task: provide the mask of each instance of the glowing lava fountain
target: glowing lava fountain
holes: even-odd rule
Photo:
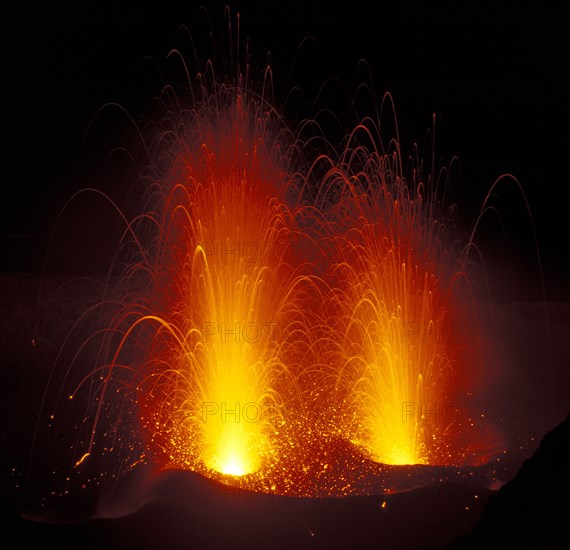
[[[252,490],[307,496],[345,495],[386,489],[385,465],[432,465],[465,464],[466,450],[457,445],[462,427],[445,413],[458,393],[455,373],[465,351],[447,332],[465,318],[458,287],[469,279],[462,266],[462,243],[454,238],[454,207],[446,207],[439,186],[447,173],[425,176],[416,155],[405,172],[397,138],[384,152],[377,124],[367,118],[348,137],[340,158],[319,154],[308,171],[292,169],[293,159],[315,158],[314,142],[293,139],[270,104],[238,80],[231,86],[201,83],[189,109],[180,108],[179,99],[159,117],[158,138],[148,147],[151,179],[145,182],[147,207],[130,223],[122,243],[129,254],[123,274],[123,293],[100,352],[110,359],[89,376],[101,388],[90,441],[76,468],[92,453],[98,421],[107,411],[116,371],[129,374],[125,386],[134,391],[137,426],[134,440],[143,450],[134,463],[146,462],[158,467],[187,469]]]
[[[159,230],[151,269],[154,288],[150,315],[141,316],[135,324],[146,322],[157,325],[143,369],[144,378],[138,386],[138,400],[144,428],[161,465],[240,476],[272,468],[289,440],[284,410],[293,404],[300,406],[294,366],[296,347],[291,344],[298,322],[304,277],[295,266],[286,262],[295,216],[284,202],[290,183],[286,157],[281,147],[276,117],[263,101],[242,90],[229,88],[210,95],[194,109],[177,115],[178,127],[175,136],[164,133],[167,173],[156,185],[154,197],[163,197],[155,216]]]
[[[375,460],[387,464],[443,464],[449,461],[449,425],[439,414],[448,399],[453,378],[455,349],[446,336],[452,312],[450,288],[455,272],[448,256],[449,229],[452,221],[451,210],[445,211],[429,178],[424,183],[419,165],[414,167],[408,180],[404,173],[398,142],[392,151],[383,152],[380,138],[374,138],[374,126],[368,121],[355,129],[340,160],[328,173],[325,185],[334,196],[328,208],[332,213],[328,226],[331,266],[328,275],[331,288],[328,301],[336,351],[330,360],[336,367],[334,396],[340,431]]]

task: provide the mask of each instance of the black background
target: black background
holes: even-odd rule
[[[378,2],[372,10],[370,2],[286,1],[257,1],[229,2],[233,14],[240,12],[240,34],[251,39],[253,57],[260,71],[270,51],[277,104],[284,104],[287,92],[297,85],[309,101],[328,78],[339,77],[351,94],[364,78],[356,66],[362,58],[368,62],[378,98],[387,90],[394,96],[404,151],[410,152],[413,141],[424,142],[435,112],[438,120],[438,154],[446,164],[454,154],[461,160],[462,176],[453,189],[465,230],[469,230],[492,183],[503,173],[513,173],[521,183],[531,206],[534,223],[529,222],[521,195],[512,184],[501,187],[498,202],[506,237],[498,235],[499,222],[486,223],[478,238],[490,259],[509,257],[509,277],[514,272],[521,282],[512,297],[540,298],[541,293],[532,238],[533,228],[537,233],[549,299],[568,299],[568,245],[567,154],[569,142],[568,129],[569,18],[564,7],[544,9],[538,2]],[[80,146],[93,115],[107,102],[118,102],[137,120],[146,111],[149,100],[159,91],[158,72],[148,56],[162,68],[180,25],[188,25],[202,55],[223,55],[223,31],[227,26],[222,2],[205,2],[207,12],[199,12],[200,3],[164,1],[147,6],[118,2],[3,2],[1,7],[2,61],[1,92],[2,139],[0,168],[1,202],[1,271],[40,271],[48,233],[67,198],[75,191],[91,184],[118,198],[118,181],[97,181],[95,175],[102,160],[95,145]],[[84,249],[91,252],[105,248],[105,209],[93,203],[69,218],[67,228],[75,225]],[[125,132],[125,124],[100,121],[94,136],[109,136],[109,145],[116,145],[114,131]],[[77,262],[87,271],[93,266],[78,253]],[[422,148],[423,155],[429,158],[431,151]]]

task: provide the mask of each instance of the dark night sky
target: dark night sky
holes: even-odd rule
[[[399,2],[383,3],[379,15],[373,15],[363,2],[294,1],[268,2],[259,0],[229,3],[234,12],[241,12],[241,35],[251,37],[255,59],[260,68],[270,50],[278,100],[295,84],[310,98],[327,78],[339,76],[350,88],[359,59],[368,60],[379,97],[388,89],[395,98],[404,151],[415,141],[423,141],[434,111],[441,118],[439,150],[445,161],[458,154],[464,179],[453,189],[468,228],[492,182],[505,171],[517,175],[528,196],[543,258],[548,293],[551,298],[568,298],[568,204],[564,198],[567,181],[569,66],[568,58],[570,21],[564,7],[543,11],[538,2]],[[118,101],[137,119],[158,89],[157,73],[143,57],[150,56],[162,67],[179,25],[187,23],[201,48],[208,43],[203,16],[196,15],[199,3],[162,1],[151,8],[117,2],[5,2],[0,9],[2,32],[2,113],[0,259],[0,271],[39,270],[42,246],[58,212],[69,195],[87,184],[96,185],[117,197],[116,182],[93,182],[100,158],[89,149],[80,151],[81,139],[93,115],[105,102]],[[505,188],[501,194],[501,206],[508,237],[503,241],[492,234],[497,224],[480,235],[489,246],[489,256],[500,257],[510,247],[518,271],[529,270],[530,287],[537,288],[536,264],[529,241],[532,233],[520,195]],[[223,28],[223,2],[206,2],[215,34]],[[91,225],[99,215],[84,215],[86,248],[97,249]],[[116,123],[107,122],[102,127],[111,134]],[[299,47],[306,36],[316,40]],[[296,55],[295,70],[287,77]],[[502,241],[496,250],[489,245]]]

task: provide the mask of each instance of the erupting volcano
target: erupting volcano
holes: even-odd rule
[[[118,280],[113,296],[91,309],[107,322],[82,345],[66,372],[72,372],[84,353],[98,342],[95,368],[70,390],[75,402],[81,402],[88,387],[87,409],[73,452],[73,468],[82,468],[100,453],[116,453],[121,446],[133,465],[143,462],[158,469],[183,469],[255,491],[302,496],[347,495],[399,489],[382,474],[399,465],[441,466],[483,464],[497,446],[490,440],[477,458],[457,436],[463,428],[457,418],[432,413],[452,406],[463,371],[459,343],[445,336],[448,325],[465,321],[458,280],[466,280],[464,244],[455,235],[455,207],[445,201],[449,180],[432,165],[427,174],[417,151],[407,160],[396,137],[385,150],[382,122],[365,116],[336,150],[328,141],[326,153],[319,151],[319,141],[306,133],[319,124],[290,129],[269,95],[270,70],[259,94],[239,68],[232,80],[218,81],[209,63],[187,90],[178,93],[166,86],[157,101],[158,111],[141,133],[147,160],[136,183],[139,205],[132,199],[128,206],[138,212],[130,221],[117,207],[126,226],[107,280]]]
[[[128,372],[147,460],[163,468],[189,469],[255,490],[301,495],[348,494],[365,490],[382,465],[428,465],[463,464],[466,454],[452,439],[460,428],[452,419],[428,413],[449,403],[453,395],[454,367],[458,346],[445,337],[445,326],[455,319],[453,280],[462,273],[458,259],[452,260],[452,208],[443,206],[431,176],[424,180],[420,165],[406,177],[399,148],[385,153],[365,123],[353,130],[338,160],[320,155],[305,175],[292,169],[294,147],[273,106],[238,83],[234,86],[216,87],[179,114],[168,110],[161,122],[145,201],[150,208],[129,224],[131,259],[122,275],[124,291],[104,348],[111,353],[87,453],[92,454],[97,426],[113,381]]]
[[[380,150],[380,138],[368,145],[374,129],[361,125],[352,134],[338,167],[329,172],[327,184],[340,191],[340,198],[332,210],[333,220],[328,223],[333,261],[328,275],[334,286],[330,294],[330,309],[334,314],[335,341],[338,351],[335,357],[337,409],[342,412],[340,429],[378,461],[387,464],[444,464],[449,462],[449,426],[442,418],[436,421],[426,412],[449,401],[453,372],[454,348],[444,333],[453,315],[449,298],[455,267],[449,258],[451,210],[445,211],[429,177],[425,181],[420,166],[413,168],[410,182],[403,172],[399,146],[386,154]]]
[[[442,548],[481,525],[473,540],[495,542],[488,525],[504,530],[504,543],[538,541],[551,526],[563,525],[556,500],[562,483],[568,419],[541,441],[568,414],[568,270],[560,264],[564,201],[552,201],[544,187],[562,174],[565,145],[557,133],[563,110],[564,18],[513,2],[456,7],[419,2],[397,2],[383,7],[380,19],[367,7],[321,2],[244,2],[238,14],[214,2],[164,5],[153,8],[68,2],[32,7],[8,4],[5,101],[6,153],[1,172],[6,193],[0,233],[0,336],[3,516],[6,540],[89,548]],[[486,40],[474,40],[466,21]]]
[[[152,188],[152,196],[159,197],[160,207],[151,214],[156,224],[156,239],[153,246],[154,260],[149,267],[152,284],[147,307],[153,312],[139,317],[127,333],[142,323],[156,327],[140,371],[144,375],[137,388],[142,425],[154,455],[163,466],[240,476],[270,469],[286,451],[292,437],[284,419],[285,409],[301,402],[294,366],[296,345],[290,340],[301,318],[302,278],[299,267],[286,261],[295,219],[284,201],[290,182],[285,155],[281,148],[274,112],[262,101],[246,91],[232,88],[217,92],[195,108],[180,115],[181,127],[166,149],[167,174]]]
[[[375,466],[357,466],[364,461],[388,465],[463,463],[465,449],[453,448],[454,421],[428,412],[451,402],[457,346],[444,337],[446,324],[454,319],[452,283],[461,272],[451,257],[452,208],[445,209],[429,176],[425,181],[418,165],[407,180],[399,149],[384,153],[364,123],[353,131],[338,162],[322,155],[303,178],[292,167],[290,138],[270,104],[239,85],[213,90],[191,108],[176,115],[172,130],[160,132],[156,165],[164,167],[149,190],[147,203],[154,206],[142,218],[152,221],[154,238],[144,252],[146,262],[130,264],[129,270],[142,270],[150,282],[134,301],[126,301],[115,326],[123,335],[111,364],[121,363],[123,349],[138,341],[140,362],[135,368],[137,408],[149,455],[162,468],[188,469],[229,480],[248,488],[305,495],[351,493],[356,479]],[[320,163],[328,166],[325,177],[315,183],[320,198],[312,202],[310,188]]]

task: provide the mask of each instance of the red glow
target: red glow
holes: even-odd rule
[[[309,171],[293,171],[289,153],[295,149],[273,109],[241,86],[208,94],[190,110],[182,110],[159,137],[155,179],[146,195],[153,208],[140,218],[151,222],[154,237],[142,251],[145,260],[131,263],[127,273],[143,272],[151,284],[140,294],[126,296],[115,324],[122,337],[114,352],[110,374],[130,345],[138,349],[136,394],[138,415],[144,437],[146,459],[162,468],[188,469],[255,490],[308,496],[352,494],[375,483],[387,491],[380,476],[392,465],[440,465],[477,463],[490,447],[483,445],[480,452],[461,440],[466,428],[455,418],[432,412],[446,409],[456,396],[462,375],[460,344],[445,338],[445,327],[468,316],[456,294],[456,281],[465,277],[460,254],[454,249],[452,209],[442,203],[431,177],[423,175],[420,165],[405,174],[399,146],[385,154],[370,129],[363,124],[353,132],[339,161],[320,156]]]

